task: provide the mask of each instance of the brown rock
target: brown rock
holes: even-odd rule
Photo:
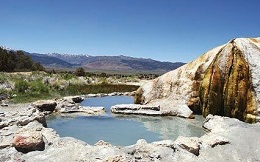
[[[13,141],[13,145],[16,149],[17,151],[25,153],[32,151],[38,150],[39,151],[43,151],[45,148],[45,144],[43,138],[43,136],[40,131],[33,130],[27,129],[23,129],[23,128],[15,134]]]

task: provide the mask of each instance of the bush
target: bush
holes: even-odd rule
[[[23,93],[27,90],[28,90],[29,86],[29,83],[27,81],[21,80],[17,80],[19,81],[15,82],[15,89],[18,91],[16,92]]]
[[[85,76],[85,70],[81,67],[79,68],[77,68],[75,72],[75,75],[78,76]]]
[[[74,74],[66,73],[64,74],[62,74],[63,79],[68,80],[69,80],[76,77]]]
[[[5,75],[0,73],[0,84],[2,84],[6,82],[7,80]]]
[[[48,93],[49,91],[49,87],[43,83],[42,82],[41,80],[35,80],[37,81],[33,81],[30,86],[30,90],[33,92],[40,93]]]

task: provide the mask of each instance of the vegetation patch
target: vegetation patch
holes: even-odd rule
[[[129,92],[137,90],[139,87],[140,86],[133,85],[117,84],[119,85],[111,84],[103,84],[85,85],[81,85],[77,84],[79,85],[70,85],[65,89],[59,92],[63,96],[71,95],[86,94],[91,94],[104,93],[121,92]]]
[[[8,98],[10,102],[17,103],[26,103],[42,99],[50,99],[64,97],[62,96],[77,95],[94,94],[101,93],[124,92],[129,92],[137,90],[140,86],[126,84],[126,82],[131,81],[137,81],[136,77],[127,77],[117,78],[113,76],[107,76],[103,74],[102,76],[77,76],[73,73],[58,73],[52,74],[44,72],[21,72],[17,73],[0,73],[0,100]]]

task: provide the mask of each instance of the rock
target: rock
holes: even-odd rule
[[[98,97],[98,95],[96,94],[87,94],[85,97],[87,98]]]
[[[174,143],[176,144],[183,149],[184,149],[193,154],[197,156],[199,155],[200,146],[201,140],[197,137],[187,137],[179,136],[175,142]]]
[[[97,97],[107,96],[107,94],[103,94],[99,93],[101,94],[88,94],[84,97],[88,98]]]
[[[109,143],[102,140],[98,141],[95,145],[96,146],[103,146],[109,147],[113,146]]]
[[[128,96],[135,96],[136,92],[137,91],[132,91],[134,92],[128,92]]]
[[[170,147],[165,146],[161,144],[159,143],[161,142],[155,143],[157,142],[151,143],[147,143],[146,140],[142,139],[139,139],[135,145],[127,146],[121,149],[126,153],[128,161],[134,160],[132,161],[173,161],[173,157],[175,152],[175,150]]]
[[[125,162],[126,160],[125,156],[123,155],[118,155],[112,156],[112,157],[108,155],[108,157],[106,157],[104,161],[107,162]]]
[[[78,96],[68,96],[70,97],[65,97],[62,99],[69,101],[70,102],[79,103],[83,101],[84,99],[84,97]]]
[[[38,101],[37,101],[33,103],[32,102],[32,106],[40,110],[41,111],[49,111],[53,112],[55,109],[57,105],[56,101],[50,100],[40,100]]]
[[[5,117],[5,113],[4,112],[0,112],[0,117]]]
[[[43,125],[45,127],[47,126],[46,119],[44,115],[42,114],[34,114],[34,115],[29,117],[27,116],[17,118],[17,120],[16,124],[20,126],[24,126],[33,121],[37,121]]]
[[[218,145],[223,145],[231,143],[229,141],[229,140],[224,137],[211,133],[209,134],[207,134],[201,137],[200,139],[202,142],[202,146],[205,147],[209,146],[213,148],[214,147]]]
[[[162,111],[161,113],[160,108],[159,106],[158,106],[138,105],[140,104],[118,104],[120,105],[115,105],[110,108],[111,112],[117,114],[131,114],[148,115],[162,115]]]
[[[175,143],[171,140],[161,140],[163,141],[158,141],[151,143],[158,146],[162,146],[172,148],[170,149],[175,149]]]
[[[116,96],[117,94],[117,92],[112,92],[114,93],[109,93],[108,96]]]
[[[71,97],[66,98],[66,97],[58,100],[56,100],[57,104],[55,111],[56,110],[58,112],[64,112],[75,111],[79,109],[79,104],[74,102]]]
[[[103,107],[91,107],[83,106],[79,106],[78,109],[66,109],[64,108],[60,110],[60,113],[79,113],[79,115],[100,115],[105,113],[105,108]]]
[[[2,103],[1,106],[6,107],[9,105],[6,103]]]
[[[176,105],[176,108],[174,109],[164,109],[162,110],[162,114],[165,115],[177,116],[187,118],[194,118],[193,116],[193,112],[190,110],[188,106],[184,104],[179,104],[181,105]]]
[[[173,71],[167,73],[142,85],[136,92],[135,99],[135,103],[159,105],[161,106],[161,110],[167,109],[171,109],[171,112],[177,112],[176,107],[183,104],[187,105],[194,113],[201,114],[205,117],[209,114],[232,117],[251,123],[259,121],[260,114],[258,113],[260,109],[260,86],[259,82],[260,76],[260,38],[236,38],[238,39],[233,39],[226,44],[215,48],[202,55],[197,59]]]
[[[32,151],[38,150],[39,151],[43,151],[45,147],[45,143],[44,142],[42,133],[39,131],[28,129],[20,129],[15,135],[13,141],[13,145],[16,149],[17,151],[25,153]]]
[[[230,118],[226,117],[217,116],[217,115],[214,116],[210,114],[211,115],[208,115],[203,123],[202,127],[208,131],[215,133],[224,132],[228,130],[233,123],[235,124],[237,122],[233,122],[237,120],[230,120]]]
[[[9,148],[13,145],[12,144],[14,134],[17,130],[18,129],[20,128],[15,125],[12,126],[8,126],[0,130],[0,149]]]
[[[24,108],[15,113],[4,113],[6,114],[2,117],[1,118],[2,121],[0,123],[0,129],[6,127],[15,125],[20,126],[24,126],[31,122],[36,121],[42,125],[42,126],[46,127],[47,125],[46,120],[44,114],[40,112],[34,108],[28,108],[24,109]]]
[[[173,116],[178,116],[186,118],[193,118],[192,113],[192,111],[185,105],[178,105],[175,110],[169,109],[165,109],[161,110],[160,107],[160,106],[149,105],[131,104],[122,104],[118,105],[115,105],[110,108],[111,112],[117,114],[134,114],[145,115],[149,115],[156,116],[154,115]]]
[[[58,102],[56,110],[61,113],[83,113],[86,115],[99,115],[105,113],[105,108],[103,107],[93,107],[81,106],[77,103],[75,103],[71,97],[67,98],[68,97],[64,98],[56,101]]]

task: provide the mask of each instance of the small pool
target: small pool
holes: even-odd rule
[[[144,139],[149,142],[151,142],[166,139],[175,140],[179,135],[186,136],[194,136],[199,137],[205,134],[201,126],[203,120],[203,116],[198,116],[194,119],[185,119],[177,117],[157,117],[134,115],[114,115],[110,113],[110,107],[117,104],[126,104],[133,103],[133,98],[128,96],[106,96],[108,97],[94,98],[88,98],[84,100],[81,104],[85,106],[101,106],[105,107],[107,114],[100,116],[81,116],[73,118],[69,117],[53,116],[48,116],[47,121],[48,127],[55,129],[62,137],[66,136],[70,136],[84,141],[89,144],[94,144],[100,140],[106,141],[114,145],[123,146],[135,144],[138,139]]]

